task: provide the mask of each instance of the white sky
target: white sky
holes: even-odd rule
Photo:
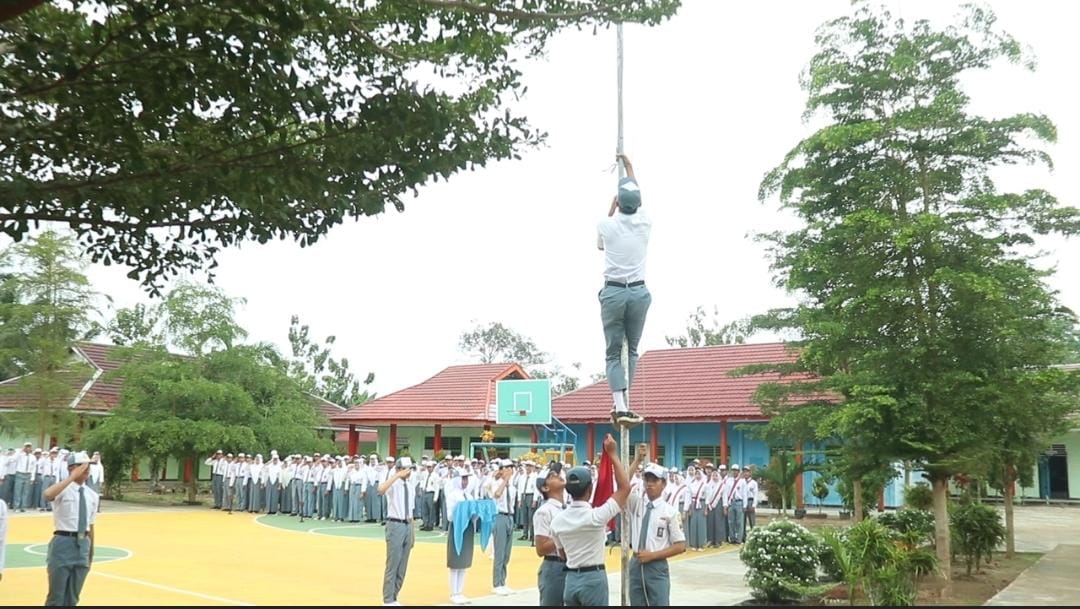
[[[375,371],[374,390],[382,395],[426,379],[447,365],[469,361],[458,350],[458,336],[477,322],[499,321],[532,339],[565,368],[582,361],[584,378],[603,369],[603,338],[596,295],[601,286],[602,254],[595,249],[595,223],[606,213],[616,179],[610,172],[616,137],[615,32],[567,32],[551,41],[547,57],[524,69],[528,92],[522,106],[534,127],[549,132],[548,146],[527,152],[521,161],[502,162],[423,189],[402,215],[394,212],[337,227],[315,246],[303,249],[291,241],[246,246],[220,254],[216,281],[228,294],[248,300],[239,317],[253,340],[272,341],[287,351],[287,329],[293,313],[312,327],[313,337],[337,336],[336,356],[347,356],[359,376]],[[687,316],[697,305],[718,306],[723,322],[794,302],[772,285],[763,246],[747,238],[750,232],[791,227],[774,201],[761,205],[756,198],[759,181],[810,129],[800,121],[805,99],[797,78],[814,52],[813,35],[818,24],[850,11],[848,0],[724,2],[713,0],[686,0],[677,17],[657,28],[625,27],[625,149],[633,160],[654,225],[646,279],[654,297],[640,351],[665,347],[664,336],[682,332]],[[1047,113],[1059,126],[1059,143],[1050,149],[1058,170],[1009,170],[1002,187],[1047,189],[1066,204],[1080,204],[1080,99],[1075,59],[1080,56],[1075,3],[1050,0],[997,1],[992,4],[1003,28],[1034,49],[1040,68],[1033,74],[1005,64],[971,82],[974,111],[993,116],[1026,111]],[[1080,248],[1076,241],[1048,240],[1046,262],[1059,268],[1051,282],[1067,306],[1080,310]],[[119,308],[147,298],[118,268],[93,267],[90,278]],[[948,18],[960,3],[941,0],[884,0],[907,20]]]

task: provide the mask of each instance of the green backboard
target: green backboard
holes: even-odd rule
[[[502,425],[522,424],[520,425],[539,424],[547,425],[551,423],[551,387],[549,379],[537,379],[535,380],[505,380],[497,382],[496,411],[496,423]]]

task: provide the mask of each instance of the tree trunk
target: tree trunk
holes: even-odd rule
[[[1004,482],[1003,487],[1003,496],[1005,516],[1006,534],[1006,558],[1013,558],[1015,554],[1014,502],[1015,467],[1011,465],[1006,465],[1003,478]]]
[[[852,480],[853,500],[853,522],[857,523],[861,522],[863,518],[864,508],[862,498],[862,480],[857,478]]]
[[[949,516],[947,508],[948,496],[948,477],[935,476],[932,480],[933,502],[935,521],[935,536],[936,552],[941,568],[941,575],[945,582],[942,591],[942,596],[946,595],[951,577],[951,558],[950,535]]]

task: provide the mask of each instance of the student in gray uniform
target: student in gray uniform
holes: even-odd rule
[[[628,564],[628,585],[629,601],[632,606],[670,606],[670,575],[667,558],[686,552],[686,541],[680,522],[678,510],[662,499],[663,490],[666,485],[666,473],[663,467],[651,463],[644,471],[644,496],[636,493],[630,496],[627,507],[630,514],[631,546],[633,553]],[[645,444],[639,447],[639,457],[645,450]]]
[[[538,574],[539,606],[562,606],[564,594],[566,575],[565,567],[566,560],[557,550],[551,532],[551,524],[556,515],[562,512],[565,484],[561,477],[561,464],[554,462],[536,478],[536,490],[543,500],[533,515],[532,528],[534,535],[536,554],[543,558]]]
[[[499,463],[499,469],[486,483],[484,489],[489,497],[495,501],[497,510],[492,535],[492,542],[494,546],[493,571],[493,593],[503,597],[514,592],[506,586],[507,570],[512,549],[514,528],[513,511],[511,507],[511,494],[510,483],[514,473],[514,467],[510,459],[502,459]]]
[[[94,524],[100,500],[98,494],[85,483],[89,475],[90,457],[81,451],[68,456],[68,477],[44,490],[44,497],[53,504],[54,534],[49,544],[47,555],[48,593],[45,606],[76,606],[93,559],[94,545]]]
[[[551,529],[556,546],[567,560],[567,570],[563,601],[566,606],[609,606],[609,589],[604,559],[607,523],[619,514],[627,502],[631,487],[627,473],[618,458],[618,444],[610,434],[606,434],[603,446],[614,466],[616,489],[612,496],[602,505],[594,508],[588,503],[594,487],[591,471],[584,467],[576,467],[567,472],[566,487],[573,501],[570,506],[553,519]],[[640,463],[636,459],[630,469],[635,470]]]
[[[220,470],[218,462],[224,459],[224,454],[222,450],[218,450],[212,455],[205,460],[204,464],[210,468],[211,474],[213,505],[211,509],[221,509],[224,502],[224,477]]]
[[[455,548],[455,526],[453,522],[456,507],[463,501],[475,500],[474,490],[470,483],[469,474],[466,470],[458,468],[450,473],[450,478],[446,481],[443,491],[451,521],[447,538],[447,566],[449,570],[450,586],[450,602],[455,605],[464,605],[470,602],[464,595],[464,589],[466,572],[472,565],[475,546],[474,536],[475,530],[474,522],[470,520],[462,529],[462,541],[460,554]]]
[[[377,492],[387,502],[387,521],[385,535],[387,550],[383,587],[383,604],[398,604],[398,596],[401,590],[406,573],[410,554],[415,541],[415,534],[412,515],[416,499],[415,494],[415,486],[407,482],[413,471],[412,459],[408,457],[402,457],[397,460],[394,471],[379,485]]]
[[[8,509],[4,498],[0,497],[0,582],[2,580],[6,554],[6,541],[8,521]],[[4,466],[0,463],[0,467]]]

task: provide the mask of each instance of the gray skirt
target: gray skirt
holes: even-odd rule
[[[471,521],[469,525],[463,532],[462,550],[460,554],[455,551],[454,538],[454,523],[450,522],[447,537],[447,567],[450,569],[468,569],[472,566],[475,543],[474,538],[475,526]]]

